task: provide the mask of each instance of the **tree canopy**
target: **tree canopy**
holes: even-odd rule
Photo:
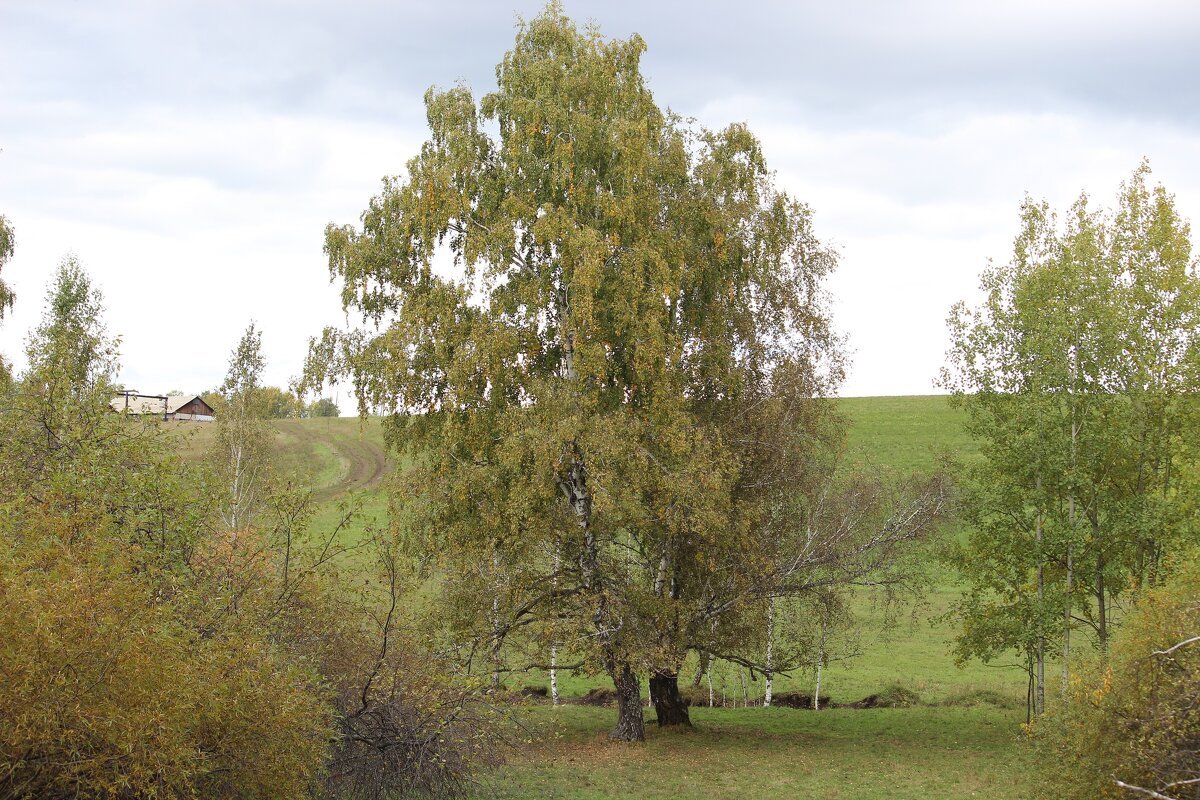
[[[1062,223],[1046,204],[1026,200],[1011,262],[987,270],[981,282],[987,298],[977,310],[958,305],[949,319],[953,343],[944,380],[968,411],[968,430],[980,440],[985,461],[972,471],[963,508],[975,531],[958,561],[974,584],[960,610],[965,625],[959,655],[989,659],[1015,646],[1026,656],[1039,699],[1044,696],[1043,662],[1047,646],[1061,645],[1065,693],[1072,630],[1082,625],[1103,648],[1109,636],[1111,604],[1125,590],[1157,582],[1164,554],[1195,538],[1196,527],[1177,503],[1195,463],[1195,396],[1200,387],[1200,277],[1191,251],[1190,231],[1165,188],[1147,186],[1150,169],[1144,163],[1121,188],[1115,210],[1094,210],[1085,194],[1074,204]]]
[[[343,304],[381,332],[328,330],[312,345],[305,375],[310,387],[345,377],[353,382],[362,412],[383,411],[390,443],[408,454],[394,495],[409,544],[448,568],[446,592],[463,629],[492,642],[492,667],[501,673],[500,649],[518,629],[574,666],[609,673],[620,700],[616,738],[642,738],[638,674],[650,673],[656,702],[671,694],[684,656],[690,649],[736,655],[773,595],[807,591],[887,563],[888,548],[924,527],[938,501],[927,502],[904,524],[821,527],[817,498],[828,495],[843,428],[827,401],[843,373],[842,343],[832,326],[822,283],[837,260],[814,232],[811,210],[776,187],[758,141],[744,124],[711,131],[659,109],[641,73],[642,39],[608,40],[592,27],[581,31],[554,4],[519,28],[515,44],[497,67],[497,88],[477,102],[465,86],[425,94],[429,136],[402,176],[387,178],[357,227],[330,225],[325,232],[331,275],[341,281]]]

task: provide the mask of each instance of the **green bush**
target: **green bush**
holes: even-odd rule
[[[1044,796],[1059,798],[1128,798],[1138,796],[1200,798],[1200,783],[1187,783],[1200,778],[1196,755],[1200,748],[1200,643],[1192,639],[1200,634],[1200,564],[1193,553],[1165,586],[1142,591],[1132,614],[1113,640],[1108,664],[1096,664],[1072,675],[1067,707],[1034,725],[1034,740],[1044,779]]]

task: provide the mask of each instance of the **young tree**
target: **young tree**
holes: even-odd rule
[[[339,574],[334,561],[348,549],[340,539],[351,508],[332,531],[313,530],[308,491],[263,492],[253,526],[230,530],[218,513],[227,510],[226,484],[177,456],[178,441],[155,419],[112,412],[117,343],[105,331],[101,297],[78,264],[68,259],[51,284],[46,314],[28,341],[29,367],[0,408],[0,676],[0,796],[13,798],[150,797],[336,798],[362,800],[410,796],[462,796],[472,770],[489,762],[494,718],[448,678],[442,663],[395,612],[405,603],[394,545],[377,537],[357,544],[352,576]],[[244,349],[247,374],[255,372],[253,346]],[[230,384],[244,389],[255,382],[248,378]],[[381,599],[393,612],[378,614]]]
[[[1147,189],[1145,164],[1122,187],[1116,212],[1093,212],[1085,195],[1073,206],[1063,227],[1046,205],[1026,201],[1011,263],[986,271],[982,283],[988,299],[977,311],[958,305],[949,319],[953,343],[943,381],[968,411],[968,429],[980,442],[985,461],[969,472],[965,508],[974,529],[968,547],[956,560],[974,586],[959,609],[964,626],[959,655],[990,658],[1013,647],[1020,650],[1034,682],[1034,710],[1044,709],[1046,651],[1057,643],[1062,646],[1063,688],[1066,692],[1073,629],[1080,623],[1092,631],[1102,650],[1109,638],[1109,606],[1124,587],[1152,578],[1165,543],[1188,537],[1186,527],[1164,525],[1185,452],[1188,398],[1198,387],[1196,366],[1200,343],[1200,284],[1190,250],[1189,231],[1163,188]]]
[[[749,578],[763,565],[752,543],[772,528],[756,524],[763,513],[730,426],[773,400],[805,410],[794,419],[821,419],[829,405],[815,402],[841,378],[839,341],[830,328],[820,283],[836,259],[813,235],[810,210],[775,188],[756,139],[740,124],[715,132],[690,127],[657,107],[640,73],[641,38],[608,42],[595,29],[579,32],[555,4],[522,29],[497,71],[498,88],[478,104],[463,87],[425,95],[431,136],[401,178],[389,179],[363,216],[363,229],[329,226],[326,241],[332,276],[342,279],[344,305],[387,327],[383,335],[329,331],[313,347],[307,374],[311,385],[338,374],[353,379],[362,410],[385,410],[390,442],[414,454],[397,496],[425,549],[455,565],[447,590],[471,610],[464,619],[491,619],[480,634],[494,639],[548,614],[571,625],[577,664],[609,673],[618,692],[617,739],[643,738],[639,674],[648,670],[659,683],[654,698],[668,697],[687,649],[713,639],[713,619],[732,620],[714,635],[735,637],[734,612],[766,588]],[[798,464],[829,442],[796,429],[787,441]],[[472,602],[484,588],[508,619],[502,625]],[[453,280],[432,269],[444,247],[462,272]]]
[[[261,797],[296,797],[314,786],[332,735],[331,713],[308,660],[292,657],[263,626],[212,612],[214,594],[203,591],[197,554],[206,548],[213,515],[199,476],[189,475],[155,420],[125,417],[111,410],[117,343],[105,331],[101,296],[74,258],[62,263],[49,289],[46,312],[27,344],[29,366],[0,410],[0,558],[6,567],[0,573],[0,673],[6,675],[0,686],[0,796],[58,798],[119,794],[173,798],[251,794]],[[206,624],[192,611],[204,608]]]
[[[220,473],[228,489],[222,517],[230,530],[237,531],[249,525],[258,504],[265,479],[265,454],[269,444],[269,433],[264,421],[267,409],[260,381],[265,362],[261,352],[261,333],[252,321],[231,354],[227,376],[219,390],[224,400],[216,417],[217,432],[215,455]]]
[[[308,406],[307,413],[308,417],[336,417],[340,416],[340,408],[334,403],[332,399],[323,397],[313,402]]]
[[[261,397],[257,401],[266,419],[280,419],[299,418],[305,416],[307,410],[302,400],[289,390],[274,386],[261,386],[258,391]]]
[[[88,450],[84,444],[113,429],[108,403],[113,397],[118,342],[108,336],[103,319],[103,299],[74,257],[61,262],[49,287],[45,313],[26,343],[28,369],[14,388],[3,409],[3,420],[8,428],[3,445],[8,456],[5,461],[9,469],[4,488],[16,496],[27,493],[40,497],[46,492],[47,475],[58,472],[58,466]],[[124,491],[115,485],[111,489],[119,495]]]

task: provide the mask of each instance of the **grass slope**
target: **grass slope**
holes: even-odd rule
[[[840,398],[837,407],[849,420],[847,458],[853,464],[867,466],[873,465],[905,473],[936,469],[940,455],[945,454],[968,460],[978,455],[978,449],[963,428],[964,412],[952,406],[948,396],[896,396],[883,397]]]

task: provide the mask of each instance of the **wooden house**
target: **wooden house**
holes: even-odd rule
[[[110,406],[115,412],[139,416],[148,415],[160,416],[164,420],[198,421],[202,422],[213,421],[215,411],[198,395],[182,394],[160,395],[149,395],[126,391],[110,400]]]

